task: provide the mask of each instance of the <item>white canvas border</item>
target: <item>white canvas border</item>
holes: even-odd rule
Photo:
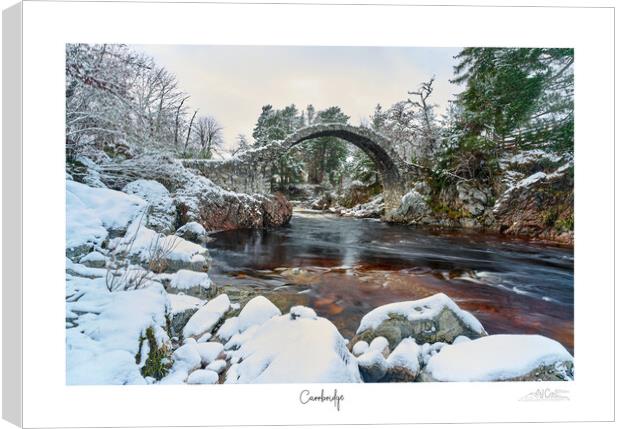
[[[290,424],[515,421],[612,420],[613,416],[613,261],[613,184],[613,10],[605,9],[413,7],[205,4],[177,4],[24,2],[24,206],[24,347],[24,427],[74,426],[163,426]],[[576,166],[575,332],[576,382],[565,383],[495,383],[403,384],[351,386],[304,385],[128,387],[65,386],[64,269],[64,118],[64,44],[68,42],[283,45],[462,46],[574,46],[576,51]],[[336,386],[346,396],[339,413],[327,405],[302,406],[298,395],[303,388],[332,390]],[[522,403],[518,399],[537,388],[567,389],[570,401]]]

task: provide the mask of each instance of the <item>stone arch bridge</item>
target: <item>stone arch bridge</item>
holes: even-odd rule
[[[182,160],[185,166],[199,171],[214,182],[228,190],[247,193],[270,193],[270,165],[294,146],[315,138],[328,136],[343,139],[363,150],[376,164],[383,187],[386,215],[399,207],[401,199],[416,172],[414,166],[404,161],[394,150],[388,138],[368,128],[336,123],[332,124],[317,124],[300,129],[283,140],[241,152],[226,160]]]

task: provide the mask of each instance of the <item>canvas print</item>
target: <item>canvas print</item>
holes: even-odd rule
[[[246,46],[66,44],[66,383],[70,385],[115,384],[181,384],[562,381],[574,379],[573,205],[574,167],[574,52],[571,48]]]

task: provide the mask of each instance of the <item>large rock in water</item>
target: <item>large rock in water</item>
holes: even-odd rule
[[[486,337],[444,346],[439,353],[431,357],[419,376],[417,381],[454,381],[461,382],[484,381],[560,381],[573,379],[573,358],[567,350],[557,341],[538,335],[492,335]]]
[[[392,350],[405,338],[412,337],[419,344],[441,342],[451,343],[456,338],[461,335],[471,338],[476,338],[487,335],[481,323],[470,313],[459,308],[457,304],[444,294],[440,293],[420,300],[393,303],[376,308],[364,316],[361,321],[355,337],[351,341],[352,346],[359,341],[369,342],[380,335],[387,339]]]

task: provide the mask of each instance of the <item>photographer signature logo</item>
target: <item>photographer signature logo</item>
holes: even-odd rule
[[[308,390],[302,390],[300,394],[299,399],[302,404],[307,404],[331,402],[338,412],[339,410],[340,412],[341,404],[344,400],[344,394],[339,394],[337,389],[334,389],[333,394],[325,394],[324,389],[321,389],[320,394],[312,393]]]
[[[568,396],[569,391],[561,389],[552,389],[548,388],[542,389],[542,388],[534,391],[520,398],[519,401],[526,402],[533,402],[556,401],[567,401],[571,399]]]

